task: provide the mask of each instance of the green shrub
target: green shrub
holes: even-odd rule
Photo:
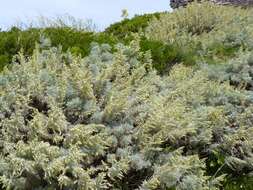
[[[180,63],[184,63],[188,65],[195,63],[195,56],[196,56],[193,51],[189,49],[187,50],[182,49],[181,47],[176,44],[165,44],[159,41],[154,41],[143,38],[140,42],[140,45],[141,51],[150,51],[151,53],[152,58],[153,62],[153,67],[161,74],[167,74],[174,65]]]
[[[118,39],[122,39],[131,34],[132,33],[137,33],[142,31],[147,27],[149,22],[155,17],[155,18],[159,18],[161,14],[162,13],[155,13],[151,14],[137,15],[131,19],[124,19],[123,21],[116,23],[113,24],[107,28],[105,30],[106,33],[111,34],[118,38]]]
[[[2,58],[0,61],[1,67],[11,63],[12,57],[22,50],[24,54],[28,56],[32,55],[36,42],[40,44],[42,39],[46,38],[50,39],[50,44],[56,47],[61,46],[63,51],[65,52],[69,50],[73,53],[78,54],[82,56],[86,56],[90,53],[91,46],[90,46],[92,42],[97,42],[101,44],[106,43],[113,45],[118,41],[114,37],[105,33],[97,33],[82,31],[75,30],[74,28],[65,27],[51,28],[46,28],[42,29],[38,28],[30,28],[26,30],[22,30],[14,27],[9,31],[0,32],[0,55],[5,57],[5,59]]]
[[[89,32],[79,31],[69,28],[47,28],[41,29],[31,28],[27,30],[21,30],[17,28],[14,28],[8,32],[0,33],[3,36],[0,42],[0,53],[5,59],[2,58],[0,61],[2,67],[7,64],[11,63],[12,57],[22,50],[25,55],[28,56],[32,55],[36,42],[42,44],[40,45],[45,46],[43,39],[49,39],[48,44],[56,47],[60,45],[64,52],[70,51],[71,53],[76,55],[80,55],[84,57],[88,55],[91,49],[91,43],[96,42],[100,44],[107,43],[112,45],[120,41],[125,44],[129,44],[131,40],[133,40],[135,36],[130,36],[126,38],[119,40],[115,37],[110,34],[102,32],[103,33],[95,33]],[[195,62],[195,57],[194,52],[190,49],[184,49],[179,46],[175,44],[168,45],[158,41],[147,40],[145,37],[141,37],[140,43],[141,49],[144,52],[150,50],[152,57],[153,61],[153,65],[159,72],[163,74],[167,73],[174,64],[182,62],[189,64],[189,65]]]
[[[0,71],[3,70],[3,69],[10,61],[9,57],[5,55],[0,55]]]

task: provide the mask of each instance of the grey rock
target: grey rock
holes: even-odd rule
[[[209,0],[209,1],[222,5],[227,5],[242,6],[244,7],[253,6],[253,0]],[[194,1],[195,0],[171,0],[170,2],[170,6],[174,9],[181,7],[185,7],[186,6],[190,3]],[[196,0],[199,2],[201,2],[201,0]]]

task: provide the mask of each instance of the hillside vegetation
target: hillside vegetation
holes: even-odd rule
[[[100,33],[72,28],[67,26],[61,27],[31,28],[24,30],[17,28],[0,32],[0,63],[2,67],[0,78],[0,189],[16,190],[88,190],[92,189],[155,190],[249,190],[253,189],[253,54],[253,8],[244,9],[237,7],[221,6],[206,2],[201,4],[193,3],[185,8],[180,8],[174,11],[137,16],[109,26],[105,31]]]

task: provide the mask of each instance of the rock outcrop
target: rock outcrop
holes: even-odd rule
[[[247,7],[248,6],[253,6],[253,0],[209,0],[212,2],[223,5],[231,5]],[[175,9],[180,7],[185,6],[190,3],[194,1],[195,0],[171,0],[170,3],[171,8]],[[199,1],[201,0],[197,0]]]

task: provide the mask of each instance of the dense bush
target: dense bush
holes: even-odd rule
[[[17,28],[13,28],[7,32],[0,32],[0,70],[2,70],[5,65],[10,64],[13,58],[19,51],[23,51],[26,56],[32,55],[36,42],[40,43],[42,46],[46,47],[49,45],[57,46],[61,46],[64,52],[70,51],[72,53],[76,55],[80,55],[84,57],[88,55],[90,51],[92,42],[105,43],[112,45],[120,41],[125,44],[129,44],[130,40],[134,40],[134,35],[129,35],[129,38],[117,39],[117,37],[110,34],[104,32],[98,33],[79,31],[69,28],[64,28],[48,28],[40,29],[32,28],[25,30],[21,30]],[[150,49],[153,61],[153,66],[161,73],[167,73],[168,71],[174,64],[182,62],[189,64],[195,63],[195,53],[193,49],[184,49],[176,44],[172,44],[168,45],[158,41],[149,40],[142,36],[140,46],[142,52],[149,51]],[[48,39],[46,43],[41,44],[44,38]]]
[[[17,27],[13,27],[8,31],[0,31],[0,71],[6,65],[10,63],[12,59],[12,57],[22,50],[24,54],[30,56],[34,50],[36,42],[40,42],[42,36],[49,39],[52,46],[57,46],[61,45],[64,52],[65,51],[69,50],[73,53],[83,56],[87,56],[90,51],[90,45],[92,42],[105,43],[112,45],[120,41],[125,43],[129,43],[129,41],[134,38],[130,36],[130,39],[124,38],[132,33],[138,33],[142,29],[143,29],[147,26],[149,21],[154,17],[157,17],[161,14],[157,13],[154,14],[146,14],[141,16],[137,16],[132,19],[126,19],[119,23],[114,24],[105,30],[105,32],[97,33],[85,29],[79,30],[84,25],[82,21],[76,20],[72,17],[58,17],[54,19],[50,19],[42,17],[34,24],[24,29],[21,29]]]
[[[8,31],[4,31],[0,32],[0,69],[7,65],[11,62],[13,56],[17,54],[21,50],[27,56],[32,55],[36,42],[41,44],[41,40],[46,38],[50,39],[48,46],[49,45],[58,46],[62,46],[63,51],[69,51],[75,54],[83,56],[87,56],[90,51],[91,43],[94,42],[111,44],[115,44],[117,41],[114,37],[105,33],[98,33],[88,32],[67,27],[38,28],[31,28],[24,30],[18,28],[14,27]]]
[[[252,52],[248,52],[244,53],[240,53],[242,54],[237,58],[229,60],[227,63],[218,65],[205,67],[208,71],[210,79],[214,79],[224,81],[229,81],[231,85],[232,85],[238,88],[245,89],[249,91],[253,91],[253,56]]]
[[[145,52],[146,51],[150,51],[152,56],[153,64],[152,64],[155,69],[161,74],[167,74],[174,65],[179,63],[183,63],[187,65],[193,65],[196,61],[197,60],[196,55],[194,49],[186,49],[181,47],[175,43],[173,44],[166,44],[160,41],[149,40],[145,38],[141,38],[143,39],[140,42],[140,47],[141,51]]]
[[[134,34],[137,34],[141,36],[141,40],[140,45],[141,51],[150,51],[152,57],[153,63],[153,67],[157,69],[160,74],[167,74],[171,67],[177,63],[183,62],[189,65],[196,62],[195,58],[196,54],[192,49],[181,48],[177,43],[171,44],[167,44],[159,40],[147,39],[143,34],[150,21],[152,21],[154,18],[159,19],[161,15],[163,15],[166,13],[155,13],[151,14],[138,15],[130,19],[124,19],[123,21],[113,24],[107,28],[104,33],[111,34],[121,42],[125,44],[129,44],[134,38]]]
[[[154,18],[159,18],[162,13],[155,13],[151,14],[137,15],[131,19],[129,19],[127,18],[120,22],[112,24],[107,28],[105,30],[106,33],[111,34],[118,38],[119,39],[125,38],[133,33],[143,32],[143,31],[148,25],[150,21]]]
[[[252,49],[253,25],[253,9],[243,9],[238,7],[222,6],[213,4],[209,2],[204,2],[200,4],[195,2],[184,8],[180,8],[170,13],[163,14],[158,18],[152,20],[146,30],[146,35],[148,39],[164,42],[170,44],[176,44],[184,49],[194,49],[194,55],[199,57],[197,61],[212,63],[224,62],[224,61],[236,56],[236,54],[239,50]]]
[[[207,3],[193,3],[185,8],[181,8],[170,13],[161,13],[139,16],[111,25],[105,32],[97,33],[72,28],[68,26],[20,29],[15,27],[8,31],[0,31],[0,40],[0,75],[0,189],[34,190],[54,189],[65,190],[98,189],[151,190],[216,190],[220,189],[231,190],[253,190],[253,68],[253,24],[252,9],[243,9],[236,7],[225,7]],[[11,63],[11,67],[4,67],[7,63]]]
[[[189,34],[193,36],[199,36],[206,35],[212,32],[216,32],[227,29],[229,27],[233,29],[242,25],[246,25],[243,27],[247,27],[246,23],[248,24],[252,24],[252,16],[251,18],[252,10],[250,9],[243,9],[239,7],[222,6],[214,4],[209,2],[197,3],[191,3],[191,4],[185,8],[180,8],[176,10],[171,13],[162,14],[159,18],[154,18],[147,29],[147,35],[151,38],[158,40],[173,41],[181,37],[182,34]]]
[[[198,70],[180,65],[173,68],[169,76],[160,77],[151,67],[151,55],[139,52],[140,47],[135,41],[129,48],[120,44],[116,47],[117,51],[113,53],[110,46],[106,45],[99,46],[93,45],[89,56],[83,59],[65,53],[61,53],[59,49],[53,48],[40,52],[37,48],[31,58],[27,58],[20,54],[18,58],[19,64],[14,64],[10,70],[5,70],[0,76],[0,140],[1,144],[0,155],[0,180],[3,189],[155,189],[176,189],[180,190],[197,189],[218,189],[218,184],[224,183],[231,178],[238,184],[236,176],[244,176],[250,179],[252,170],[253,117],[252,119],[253,104],[252,93],[241,88],[235,89],[228,81],[213,77],[206,68]]]

